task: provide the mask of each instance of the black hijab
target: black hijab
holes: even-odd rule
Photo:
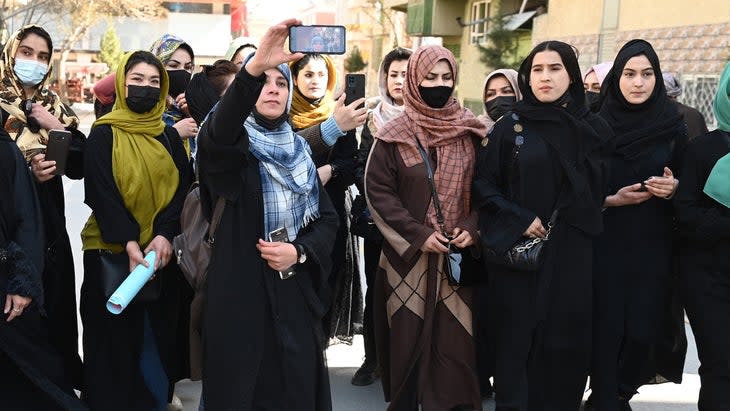
[[[187,86],[185,93],[186,100],[191,117],[195,120],[197,124],[201,124],[214,105],[219,101],[220,97],[209,80],[205,68],[204,70],[193,76]]]
[[[652,150],[655,144],[662,141],[669,140],[680,134],[683,126],[683,121],[676,107],[667,96],[658,57],[650,43],[640,39],[634,39],[625,44],[618,53],[611,69],[604,80],[601,91],[601,109],[599,113],[610,125],[616,135],[615,144],[617,153],[627,160],[632,160]],[[624,69],[629,59],[642,54],[647,57],[653,69],[656,81],[651,95],[643,104],[632,104],[627,101],[620,89],[619,83]]]
[[[561,220],[592,234],[600,232],[602,228],[602,217],[597,202],[602,202],[603,190],[599,189],[601,177],[601,164],[595,153],[603,147],[612,136],[610,128],[599,118],[589,110],[585,103],[583,82],[575,50],[568,44],[558,41],[547,41],[537,45],[523,62],[518,72],[518,85],[524,99],[516,103],[514,112],[521,117],[542,125],[537,127],[546,132],[541,136],[552,149],[560,161],[568,183],[562,189],[558,205]],[[554,51],[559,54],[570,79],[570,84],[566,93],[554,102],[544,103],[538,100],[530,86],[530,74],[535,54],[545,51]]]

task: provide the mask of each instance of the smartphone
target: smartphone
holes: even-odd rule
[[[347,74],[345,77],[345,90],[346,96],[345,101],[345,105],[348,105],[357,100],[365,97],[365,74]],[[358,109],[364,107],[364,103],[357,107]]]
[[[346,36],[346,30],[344,26],[330,25],[313,25],[309,26],[291,26],[289,29],[289,48],[291,52],[313,53],[324,54],[345,54]]]
[[[71,132],[64,130],[50,130],[45,155],[45,161],[56,161],[56,168],[53,174],[56,175],[61,175],[65,174],[65,171],[71,139]]]
[[[270,242],[289,242],[288,233],[286,227],[283,227],[278,229],[271,231],[268,236]],[[286,279],[292,277],[295,273],[294,266],[293,266],[284,271],[279,271],[279,275],[281,279]]]

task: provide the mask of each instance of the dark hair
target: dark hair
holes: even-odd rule
[[[524,100],[530,103],[534,103],[538,102],[529,84],[532,63],[536,54],[546,51],[554,51],[558,53],[571,81],[567,91],[573,99],[575,105],[584,105],[585,95],[585,91],[581,73],[577,58],[577,49],[571,45],[560,41],[550,40],[538,44],[525,59],[520,66],[518,78],[518,84]]]
[[[159,70],[160,77],[165,70],[163,66],[161,61],[152,53],[147,51],[140,50],[132,53],[128,59],[126,64],[124,68],[124,74],[126,75],[132,67],[140,63],[146,63],[150,65],[154,66]]]
[[[251,43],[245,43],[236,49],[231,58],[231,62],[233,60],[238,53],[247,48],[253,48],[254,50],[258,50],[257,46]]]
[[[191,46],[186,43],[181,43],[178,47],[178,49],[182,49],[188,52],[191,58],[191,61],[194,61],[195,57],[195,55]]]
[[[203,71],[207,77],[212,87],[217,94],[220,95],[224,92],[228,84],[226,77],[236,74],[239,70],[237,65],[228,60],[221,59],[214,62],[213,65],[207,65],[203,67]]]
[[[307,54],[291,66],[292,76],[294,78],[296,78],[301,70],[303,68],[312,60],[324,60],[324,58],[321,54],[315,53]]]
[[[36,26],[31,26],[20,32],[18,36],[18,40],[21,41],[25,39],[29,34],[35,34],[43,38],[47,43],[49,51],[52,55],[53,50],[52,39],[48,32],[44,29],[40,27]]]
[[[412,54],[412,51],[401,47],[397,47],[388,53],[386,55],[383,59],[383,66],[384,72],[388,72],[391,64],[395,61],[399,61],[408,60]]]

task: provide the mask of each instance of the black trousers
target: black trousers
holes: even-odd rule
[[[683,270],[682,275],[686,311],[695,337],[700,363],[699,372],[701,383],[698,405],[699,411],[730,411],[730,402],[727,397],[730,392],[730,330],[728,326],[730,322],[730,269],[716,270],[695,265],[687,270]]]
[[[373,303],[374,285],[382,245],[382,241],[372,241],[365,238],[364,245],[364,270],[366,279],[367,287],[365,298],[365,303],[363,323],[363,331],[365,354],[366,361],[370,364],[377,362],[377,358],[376,345],[374,331]]]

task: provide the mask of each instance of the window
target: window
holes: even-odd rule
[[[490,0],[485,1],[478,1],[473,4],[469,22],[470,26],[470,44],[478,44],[485,41],[488,27],[488,20],[490,16]]]

